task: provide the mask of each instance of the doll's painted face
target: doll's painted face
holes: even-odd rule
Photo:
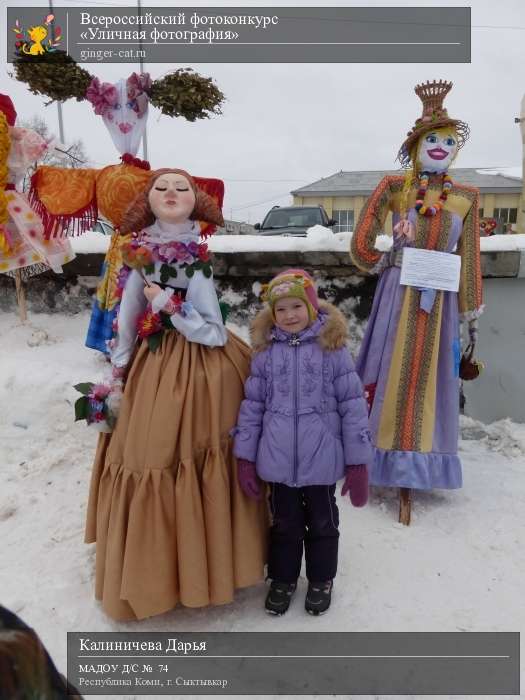
[[[417,158],[418,165],[420,170],[435,173],[439,173],[447,170],[450,166],[458,150],[458,141],[457,134],[454,128],[450,127],[444,127],[427,133],[422,136],[418,145]]]
[[[303,300],[295,297],[284,297],[275,301],[274,310],[274,314],[276,325],[282,330],[288,333],[293,333],[297,334],[306,328],[310,324],[310,320],[307,306]]]
[[[187,179],[182,175],[175,173],[167,173],[158,177],[155,181],[150,191],[148,196],[151,209],[156,218],[163,222],[172,223],[182,223],[189,218],[195,206],[196,197],[193,190]]]

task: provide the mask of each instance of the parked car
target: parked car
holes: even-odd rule
[[[337,224],[335,220],[329,218],[324,208],[320,205],[313,206],[301,206],[281,207],[275,206],[268,213],[261,224],[255,224],[256,232],[263,235],[306,236],[308,228],[317,225],[331,228]]]
[[[97,221],[90,231],[92,231],[100,233],[111,236],[114,232],[114,228],[110,222],[100,217],[99,217]]]

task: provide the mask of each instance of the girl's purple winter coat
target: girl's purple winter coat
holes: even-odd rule
[[[270,310],[266,309],[259,313],[252,326],[252,342],[256,353],[253,358],[250,375],[245,384],[245,398],[241,405],[237,426],[234,431],[234,456],[256,463],[257,472],[261,479],[297,487],[309,485],[333,484],[344,475],[346,465],[365,464],[371,461],[372,455],[367,406],[362,386],[346,343],[348,335],[346,320],[335,307],[325,302],[320,302],[319,319],[297,335],[291,335],[274,326]]]

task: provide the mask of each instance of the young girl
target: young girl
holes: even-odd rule
[[[96,593],[107,613],[116,619],[140,619],[170,610],[179,602],[190,608],[232,601],[234,588],[252,585],[262,579],[266,553],[267,512],[264,504],[250,501],[239,488],[229,432],[236,420],[249,365],[250,348],[224,328],[205,243],[199,243],[199,220],[220,225],[221,211],[185,171],[164,169],[152,173],[146,188],[130,207],[121,227],[122,233],[135,232],[136,236],[123,253],[132,269],[123,288],[116,341],[111,354],[115,395],[119,384],[125,382],[121,406],[114,432],[101,436],[91,481],[86,540],[97,543],[96,572]]]
[[[276,276],[268,285],[265,294],[269,307],[259,313],[252,326],[252,344],[255,352],[235,432],[234,452],[238,459],[240,484],[245,494],[260,500],[262,492],[258,477],[270,483],[270,504],[273,521],[271,531],[268,577],[273,580],[264,606],[270,614],[283,615],[288,608],[300,573],[304,542],[308,587],[305,609],[315,616],[328,610],[337,564],[338,542],[338,511],[335,500],[335,482],[345,476],[341,495],[349,492],[352,505],[359,507],[365,505],[368,498],[368,477],[366,463],[372,458],[366,403],[361,383],[346,345],[348,334],[346,320],[334,306],[318,300],[312,278],[304,270],[289,270]]]

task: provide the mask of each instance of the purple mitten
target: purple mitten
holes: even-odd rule
[[[352,506],[359,507],[365,506],[368,501],[368,471],[366,465],[351,465],[346,467],[346,475],[344,483],[341,490],[341,495],[345,496],[348,492]]]
[[[256,468],[254,463],[243,459],[237,459],[238,473],[238,482],[244,494],[248,497],[255,500],[260,501],[262,497],[262,490],[260,485],[260,481],[256,473]]]

